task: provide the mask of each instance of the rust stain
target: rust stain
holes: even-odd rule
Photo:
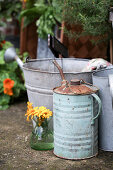
[[[54,92],[61,94],[68,94],[72,95],[76,94],[74,95],[88,94],[95,93],[96,91],[97,90],[94,91],[91,87],[87,87],[87,86],[82,84],[80,85],[72,85],[68,84],[68,86],[66,86],[63,84],[62,86],[54,88]]]

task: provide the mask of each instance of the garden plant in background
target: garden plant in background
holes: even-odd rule
[[[1,34],[5,33],[3,34],[17,34],[19,31],[19,22],[18,20],[22,6],[22,4],[20,0],[13,0],[15,1],[9,0],[1,0],[0,3],[0,28],[3,33]]]
[[[39,37],[45,39],[47,38],[48,34],[54,35],[54,29],[55,25],[61,22],[61,19],[60,8],[57,8],[57,1],[55,0],[36,0],[30,1],[32,0],[27,0],[26,3],[26,9],[22,10],[20,14],[20,20],[23,16],[24,18],[24,26],[26,26],[31,23],[35,20],[36,22],[37,28],[37,32]]]
[[[111,24],[108,22],[109,16],[109,10],[112,5],[113,5],[113,1],[111,0],[86,0],[64,0],[62,1],[57,1],[59,2],[59,6],[62,7],[63,15],[62,19],[66,22],[67,25],[76,25],[77,29],[76,28],[76,32],[72,30],[74,29],[68,30],[66,29],[65,31],[72,39],[74,36],[75,40],[76,40],[82,36],[84,36],[88,35],[95,37],[99,37],[93,40],[97,43],[104,41],[109,40],[112,36]],[[78,24],[78,28],[77,26]]]
[[[61,20],[61,14],[59,15],[60,12],[57,12],[61,9],[57,7],[57,0],[36,0],[30,1],[32,0],[27,0],[26,3],[23,3],[25,7],[21,12],[20,15],[20,21],[22,18],[22,25],[23,27],[27,27],[29,29],[33,25],[35,26],[36,24],[36,27],[34,27],[37,33],[38,37],[37,55],[38,58],[53,58],[53,55],[49,49],[48,46],[47,40],[48,34],[53,35],[59,36],[58,35],[58,31],[59,25],[61,26],[60,22]]]
[[[30,144],[31,144],[31,148],[38,150],[46,150],[53,149],[53,133],[50,127],[49,128],[49,123],[52,117],[52,112],[50,110],[43,106],[39,107],[33,107],[32,104],[33,103],[27,102],[27,113],[24,115],[27,116],[27,120],[28,122],[30,117],[33,120],[34,124],[34,129],[32,133]]]
[[[22,4],[21,6],[21,1],[19,0],[13,0],[15,1],[9,0],[1,0],[0,3],[0,18],[1,22],[0,20],[1,23],[2,19],[5,20],[10,20],[12,16],[15,16],[17,19],[19,16],[19,14],[21,10]]]
[[[11,63],[5,63],[4,58],[4,54],[6,49],[9,47],[13,46],[10,42],[3,40],[0,43],[0,110],[3,110],[8,108],[10,103],[14,102],[14,99],[18,97],[23,94],[25,95],[25,93],[24,93],[26,90],[24,84],[23,74],[22,72],[15,61]],[[19,53],[19,51],[17,48],[17,53]],[[26,52],[24,55],[26,56]],[[22,57],[21,55],[20,57]]]

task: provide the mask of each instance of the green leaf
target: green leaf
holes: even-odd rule
[[[16,61],[14,61],[12,62],[7,64],[6,62],[6,69],[12,72],[14,72],[18,67],[18,65]]]
[[[14,97],[18,97],[20,94],[20,88],[17,88],[17,87],[13,89]]]
[[[6,72],[2,70],[0,73],[0,82],[4,83],[2,82],[7,78],[9,78],[9,74]]]
[[[13,44],[8,41],[6,41],[4,45],[3,43],[3,47],[2,47],[4,51],[4,53],[6,49],[13,46]]]
[[[0,97],[0,103],[1,107],[3,105],[8,105],[8,104],[10,100],[10,96],[9,95],[1,94]]]
[[[4,55],[4,51],[2,51],[4,50],[0,51],[0,64],[4,64],[5,62],[3,57]]]
[[[28,16],[26,17],[34,16],[34,18],[37,18],[44,13],[44,11],[48,8],[44,5],[37,5],[37,6],[32,8],[23,10],[20,14],[20,19],[21,21],[22,17]]]
[[[0,105],[0,110],[5,110],[9,108],[9,105]]]
[[[2,93],[4,89],[3,86],[3,82],[0,81],[0,93]]]

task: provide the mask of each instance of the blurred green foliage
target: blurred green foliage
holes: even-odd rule
[[[22,6],[22,4],[20,0],[1,0],[0,3],[0,19],[4,19],[2,18],[6,19],[6,20],[11,18],[11,16],[15,16],[17,19],[19,16],[19,14],[21,10]]]
[[[60,11],[60,8],[57,8],[57,1],[55,0],[36,0],[32,1],[32,3],[28,0],[26,4],[26,9],[23,10],[20,15],[20,18],[21,20],[23,16],[24,18],[24,26],[26,26],[31,23],[35,20],[36,22],[37,28],[37,32],[39,37],[44,39],[48,37],[46,36],[49,34],[54,35],[54,26],[59,23],[61,22],[61,15],[59,15]]]
[[[68,37],[73,37],[76,39],[77,39],[82,36],[87,35],[96,36],[100,36],[100,42],[108,40],[113,36],[111,28],[111,24],[109,22],[109,10],[112,5],[113,7],[113,0],[61,0],[63,1],[59,0],[56,2],[58,3],[60,8],[62,8],[62,20],[66,22],[67,25],[81,25],[82,27],[82,31],[80,30],[76,32],[71,32],[73,31],[66,30],[66,33],[70,36]]]
[[[16,61],[9,63],[5,63],[4,58],[4,54],[6,49],[9,47],[13,46],[10,42],[4,41],[0,42],[1,49],[0,52],[0,110],[3,110],[8,108],[10,103],[14,101],[14,99],[18,97],[23,94],[26,90],[24,84],[23,72],[22,72],[18,66],[17,62]],[[4,92],[3,81],[8,78],[11,78],[9,79],[14,80],[13,95],[14,96],[8,96],[10,95],[4,94]],[[24,58],[25,58],[27,54],[28,55],[26,52]],[[21,60],[23,57],[24,56],[20,56]],[[17,53],[19,53],[19,51],[17,48]]]

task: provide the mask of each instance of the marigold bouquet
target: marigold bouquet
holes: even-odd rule
[[[30,119],[34,121],[35,122],[35,126],[31,136],[31,138],[30,142],[31,148],[38,150],[46,150],[53,149],[53,133],[51,128],[49,128],[48,124],[50,119],[48,118],[52,117],[52,112],[50,110],[43,106],[39,107],[33,107],[32,104],[33,103],[27,102],[27,111],[25,115],[26,117],[27,115],[27,121],[31,120]]]
[[[31,119],[33,119],[39,127],[40,126],[42,125],[45,120],[46,122],[46,119],[50,117],[51,115],[52,117],[52,112],[50,110],[43,106],[39,107],[34,107],[33,109],[32,103],[28,102],[27,103],[27,113],[24,115],[27,116],[27,121],[29,121],[29,117],[31,117]]]

